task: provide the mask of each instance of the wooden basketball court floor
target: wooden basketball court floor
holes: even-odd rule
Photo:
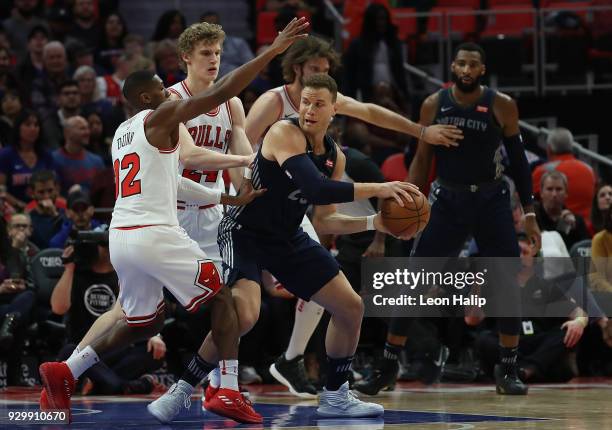
[[[264,416],[264,425],[242,425],[201,410],[200,395],[194,395],[188,412],[182,413],[172,425],[160,425],[146,412],[146,404],[159,395],[110,397],[94,396],[73,398],[73,422],[70,426],[29,422],[17,423],[8,419],[9,412],[38,410],[39,388],[10,388],[0,392],[0,428],[70,429],[199,429],[210,430],[215,429],[244,428],[350,430],[400,429],[455,430],[480,429],[548,429],[563,430],[612,429],[612,379],[575,380],[567,384],[532,385],[528,397],[498,396],[491,385],[474,385],[442,384],[430,387],[414,384],[400,384],[395,392],[385,392],[376,397],[361,397],[381,402],[386,410],[384,417],[377,419],[317,419],[315,401],[304,401],[291,396],[280,386],[249,386],[256,409]]]

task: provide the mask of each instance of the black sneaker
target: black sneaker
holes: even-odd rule
[[[498,394],[511,395],[526,395],[528,391],[528,386],[524,384],[518,376],[516,371],[508,373],[505,373],[502,365],[496,364],[494,369],[494,373],[496,384],[496,390]]]
[[[270,374],[279,382],[288,388],[291,393],[301,398],[305,398],[312,399],[317,397],[317,391],[313,384],[308,380],[305,368],[303,355],[298,356],[291,360],[286,360],[285,356],[283,353],[269,368]]]
[[[391,391],[395,388],[399,367],[397,360],[382,359],[378,367],[374,369],[370,375],[365,379],[354,384],[354,389],[362,393],[369,395],[375,395],[382,390]]]
[[[419,381],[427,385],[438,383],[440,380],[441,375],[449,356],[450,352],[448,347],[441,345],[439,349],[434,353],[428,353],[416,364]]]

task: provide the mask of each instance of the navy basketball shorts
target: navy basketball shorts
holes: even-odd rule
[[[290,238],[271,238],[239,228],[220,230],[218,241],[223,261],[224,277],[225,284],[230,287],[241,279],[248,279],[261,285],[261,273],[264,269],[270,272],[289,292],[302,299],[307,301],[339,273],[339,265],[327,250],[301,230]]]

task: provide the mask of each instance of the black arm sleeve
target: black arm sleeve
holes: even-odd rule
[[[281,166],[298,187],[301,191],[303,195],[311,204],[320,205],[349,202],[354,200],[354,184],[345,182],[327,179],[317,169],[314,164],[306,154],[300,154],[288,158]]]
[[[524,150],[523,142],[520,134],[508,137],[504,137],[503,141],[510,163],[510,176],[513,180],[523,206],[530,205],[533,203],[532,178],[528,162]]]

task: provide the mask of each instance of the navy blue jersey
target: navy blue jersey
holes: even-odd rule
[[[220,226],[220,231],[234,227],[274,237],[284,238],[293,236],[298,230],[310,203],[306,200],[288,172],[283,170],[276,161],[269,161],[261,154],[261,146],[255,158],[252,176],[252,182],[255,189],[266,188],[267,192],[247,205],[240,207],[230,207]],[[305,151],[322,175],[331,177],[337,161],[337,152],[336,145],[332,138],[326,135],[324,140],[325,148],[325,154],[315,155],[307,140]],[[297,126],[297,119],[288,120]]]
[[[434,123],[441,124],[455,125],[462,130],[464,137],[457,147],[434,146],[436,159],[437,173],[441,179],[458,184],[475,184],[493,181],[501,177],[503,170],[502,161],[503,157],[501,152],[503,136],[502,130],[493,113],[493,105],[497,91],[485,87],[481,98],[472,106],[463,107],[454,100],[450,88],[440,90],[438,107]]]

